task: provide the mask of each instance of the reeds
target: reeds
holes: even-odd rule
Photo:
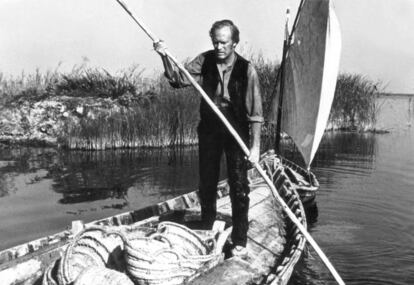
[[[279,63],[270,61],[265,59],[261,54],[257,55],[257,56],[251,53],[248,57],[251,62],[255,68],[257,72],[261,86],[262,104],[265,121],[262,127],[262,136],[266,137],[266,141],[274,141],[276,137],[276,129],[274,124],[268,123],[269,114],[272,110],[272,102],[277,90],[278,86],[276,80],[278,72],[280,65]],[[275,146],[271,146],[272,149]]]
[[[199,103],[200,97],[193,88],[172,89],[162,75],[151,79],[144,78],[142,71],[136,65],[113,75],[102,69],[90,68],[83,64],[75,67],[71,72],[65,73],[55,71],[42,74],[38,69],[32,76],[22,73],[21,77],[7,78],[0,72],[0,109],[16,102],[46,100],[50,98],[76,98],[77,106],[86,102],[102,101],[106,107],[97,108],[89,106],[90,112],[76,117],[76,120],[68,120],[58,139],[61,145],[74,149],[96,149],[177,146],[197,144],[196,128],[199,120]],[[350,74],[341,74],[338,78],[336,92],[330,119],[330,128],[357,129],[365,129],[375,127],[376,116],[380,108],[376,100],[378,84],[371,81],[360,75]],[[275,80],[279,67],[278,63],[265,60],[262,55],[254,56],[248,56],[255,67],[261,81],[264,117],[267,118],[275,88]],[[263,134],[269,137],[275,135],[275,130],[264,123]],[[67,110],[74,109],[73,100],[62,100],[68,105]]]
[[[276,89],[277,87],[276,80],[280,65],[279,63],[270,61],[266,59],[260,54],[256,56],[250,56],[250,60],[255,68],[257,72],[261,86],[263,111],[266,119],[271,109],[271,104],[275,95]]]
[[[198,121],[198,109],[199,99],[192,88],[177,90],[170,88],[165,79],[161,78],[155,80],[144,89],[141,84],[127,85],[131,82],[122,77],[120,83],[115,81],[108,84],[103,80],[99,87],[103,90],[109,90],[101,86],[109,86],[110,92],[99,92],[96,96],[110,96],[120,106],[118,110],[102,113],[92,119],[88,117],[81,118],[80,125],[68,126],[66,145],[72,149],[100,149],[146,147],[160,147],[197,144],[196,128]],[[94,90],[88,82],[86,86],[90,92]],[[94,77],[88,76],[88,80]],[[121,90],[118,94],[115,90]]]
[[[378,113],[381,107],[377,100],[380,90],[379,91],[380,82],[374,82],[359,74],[351,74],[345,73],[339,75],[336,88],[335,95],[329,120],[330,127],[333,129],[358,130],[370,130],[374,129]]]
[[[103,114],[91,120],[87,118],[81,119],[80,126],[75,125],[68,128],[67,146],[72,149],[99,149],[144,147],[159,147],[183,145],[188,145],[197,143],[196,137],[197,113],[197,109],[198,103],[191,102],[196,100],[183,99],[184,93],[177,96],[171,96],[171,94],[162,94],[143,105],[139,104],[132,107],[123,108],[119,111],[107,114]]]
[[[137,67],[139,66],[133,66],[114,75],[111,74],[104,69],[90,68],[84,65],[74,67],[70,73],[60,74],[59,79],[54,84],[49,86],[50,88],[49,92],[58,95],[64,95],[74,97],[92,97],[116,99],[125,94],[131,94],[134,96],[139,97],[148,90],[152,88],[152,82],[143,78],[142,74],[144,70]]]
[[[33,74],[27,74],[23,72],[18,76],[11,76],[7,77],[2,73],[0,73],[0,107],[4,107],[9,105],[9,104],[18,102],[22,100],[34,100],[36,101],[44,99],[47,94],[47,88],[55,83],[59,75],[57,71],[48,71],[45,73],[43,73],[37,68]]]

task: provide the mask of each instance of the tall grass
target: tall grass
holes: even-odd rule
[[[151,79],[144,78],[142,71],[137,66],[112,74],[102,69],[90,68],[83,64],[66,73],[55,71],[43,74],[38,70],[32,75],[23,74],[19,77],[7,78],[0,73],[0,108],[23,100],[38,101],[50,98],[78,98],[77,104],[82,104],[83,99],[109,102],[106,110],[98,110],[92,115],[79,116],[75,122],[68,120],[59,139],[61,144],[73,149],[100,149],[130,147],[158,147],[197,144],[196,128],[199,118],[198,108],[200,97],[193,88],[172,89],[162,75]],[[379,107],[376,103],[377,84],[360,75],[350,74],[340,74],[338,81],[330,121],[331,125],[340,128],[364,129],[374,126]],[[278,63],[266,60],[260,55],[250,55],[249,57],[256,69],[261,83],[264,114],[267,119],[275,89],[275,80],[279,67]],[[275,136],[275,129],[264,123],[264,136]]]
[[[40,100],[44,99],[47,95],[47,89],[51,86],[53,86],[60,74],[56,71],[47,71],[46,73],[42,73],[39,69],[35,69],[37,70],[32,74],[27,74],[23,72],[18,76],[7,76],[0,72],[0,107],[7,106],[12,103],[17,103],[21,100]]]
[[[81,91],[75,88],[70,92],[74,97],[74,93],[89,94],[94,93],[94,96],[112,99],[121,106],[119,110],[103,113],[92,119],[86,117],[81,119],[80,126],[68,126],[67,134],[68,134],[66,145],[73,149],[97,149],[143,147],[160,147],[197,144],[196,128],[198,121],[198,108],[199,100],[197,95],[192,88],[178,90],[171,88],[166,80],[161,77],[143,85],[144,80],[130,80],[124,76],[116,78],[112,77],[108,79],[109,73],[95,70],[94,73],[87,73],[86,78],[74,78],[69,81],[67,76],[63,79],[70,84],[70,88],[74,86],[73,82],[85,82]],[[61,83],[58,88],[67,94],[69,88]],[[95,88],[91,87],[97,85],[100,92],[94,92]]]
[[[249,56],[251,62],[255,68],[257,72],[261,86],[263,111],[266,117],[271,110],[271,104],[276,91],[276,82],[275,82],[280,65],[279,63],[267,60],[260,54],[258,55],[253,55]]]
[[[137,67],[139,66],[133,66],[114,75],[113,75],[104,69],[90,68],[83,65],[74,68],[70,73],[60,74],[59,78],[50,88],[49,92],[52,92],[57,95],[65,95],[75,97],[84,97],[91,96],[91,97],[116,99],[125,94],[131,94],[138,97],[152,88],[152,80],[145,80],[142,74],[144,70]]]
[[[86,118],[81,120],[81,126],[71,126],[68,130],[68,139],[67,144],[70,148],[77,149],[97,149],[143,147],[159,147],[185,145],[196,144],[197,140],[196,128],[198,121],[198,98],[192,89],[186,89],[178,91],[164,87],[167,83],[162,80],[155,96],[149,96],[133,105],[115,112],[99,116],[92,120]]]
[[[338,77],[334,100],[333,102],[329,120],[331,125],[333,128],[357,130],[366,130],[375,128],[376,119],[381,106],[378,103],[379,88],[380,84],[379,82],[374,82],[359,74],[351,74],[345,73],[338,76]]]
[[[261,86],[261,90],[263,111],[265,122],[262,126],[262,136],[266,137],[268,141],[274,141],[276,136],[276,130],[275,125],[267,122],[267,118],[269,118],[269,114],[272,109],[272,105],[273,97],[275,96],[276,88],[278,88],[276,81],[277,75],[280,67],[279,63],[267,60],[260,54],[258,55],[250,54],[248,57],[251,62],[255,68],[257,72]]]
[[[90,116],[85,114],[74,120],[68,120],[58,139],[61,145],[76,149],[99,149],[146,146],[155,147],[197,144],[196,126],[198,121],[198,112],[199,98],[192,88],[178,90],[172,89],[163,77],[149,79],[142,76],[143,71],[136,66],[127,69],[112,75],[104,69],[90,68],[85,64],[73,67],[70,72],[64,73],[55,71],[42,74],[38,69],[35,74],[27,75],[23,73],[18,77],[6,77],[0,74],[0,83],[1,107],[15,106],[24,101],[32,103],[53,98],[61,98],[70,110],[82,104],[87,105],[85,98],[89,102],[107,100]],[[63,98],[71,98],[76,100],[66,100]],[[106,105],[106,110],[101,109]]]

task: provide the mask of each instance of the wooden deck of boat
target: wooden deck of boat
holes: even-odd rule
[[[265,281],[283,251],[285,242],[284,236],[285,236],[282,216],[283,218],[281,207],[275,203],[268,187],[264,186],[253,186],[250,196],[249,224],[248,239],[247,245],[248,255],[246,261],[239,258],[231,258],[226,260],[221,264],[205,274],[192,281],[191,284],[196,285],[219,284],[227,285],[232,284],[258,284]],[[217,205],[219,213],[227,214],[231,214],[231,205],[229,197],[219,200]]]
[[[194,280],[190,284],[259,284],[267,283],[270,272],[274,272],[275,263],[280,265],[280,258],[286,242],[285,237],[283,215],[281,207],[275,201],[268,187],[258,181],[251,186],[250,201],[248,241],[247,245],[248,257],[245,261],[238,258],[232,258],[225,260],[222,264]],[[35,241],[26,246],[20,246],[10,251],[18,253],[22,250],[28,250],[33,253],[24,254],[16,260],[12,259],[4,264],[0,263],[0,280],[6,284],[38,284],[45,264],[52,262],[60,256],[68,241],[69,233],[65,231],[57,234],[55,238],[57,242],[53,242],[48,246],[39,250],[29,249],[43,240]],[[231,203],[228,194],[228,184],[222,183],[222,189],[218,192],[220,197],[217,202],[218,213],[226,219],[231,215]],[[185,197],[192,206],[185,211],[191,216],[194,214],[199,215],[199,204],[195,202],[196,193],[190,193],[190,197]],[[180,205],[182,199],[171,200],[157,206],[158,212],[170,212],[164,209],[168,204],[171,209],[186,207]],[[104,220],[104,224],[129,224],[130,214]],[[155,216],[146,220],[146,222],[157,222],[161,216]],[[8,256],[5,251],[3,258]]]

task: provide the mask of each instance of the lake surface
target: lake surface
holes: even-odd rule
[[[316,174],[321,185],[316,204],[309,216],[309,231],[332,262],[347,284],[414,284],[414,97],[393,97],[384,99],[377,126],[389,130],[389,134],[326,133],[311,169]],[[118,213],[143,207],[196,189],[198,182],[198,161],[197,148],[174,151],[168,150],[137,150],[90,152],[64,151],[51,148],[22,148],[14,149],[2,148],[0,154],[0,250],[8,247],[62,230],[75,219],[81,219],[86,222]],[[314,251],[310,249],[308,254],[298,265],[290,284],[336,284]],[[300,161],[296,153],[287,147],[284,154],[293,160]]]

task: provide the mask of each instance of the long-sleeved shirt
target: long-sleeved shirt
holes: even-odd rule
[[[247,85],[245,102],[247,113],[247,118],[250,123],[254,122],[263,123],[263,116],[261,95],[259,79],[256,71],[251,63],[249,63],[247,73]],[[228,85],[233,68],[237,58],[237,54],[233,62],[223,69],[218,64],[217,66],[220,76],[220,80],[213,97],[220,100],[214,100],[217,104],[217,101],[223,102],[230,101],[230,98],[228,90]],[[201,74],[202,68],[205,58],[204,54],[200,54],[194,59],[186,65],[186,68],[196,81],[201,84],[203,79]],[[191,84],[184,74],[174,69],[173,77],[169,77],[167,73],[165,75],[173,86],[182,87],[190,86]]]

